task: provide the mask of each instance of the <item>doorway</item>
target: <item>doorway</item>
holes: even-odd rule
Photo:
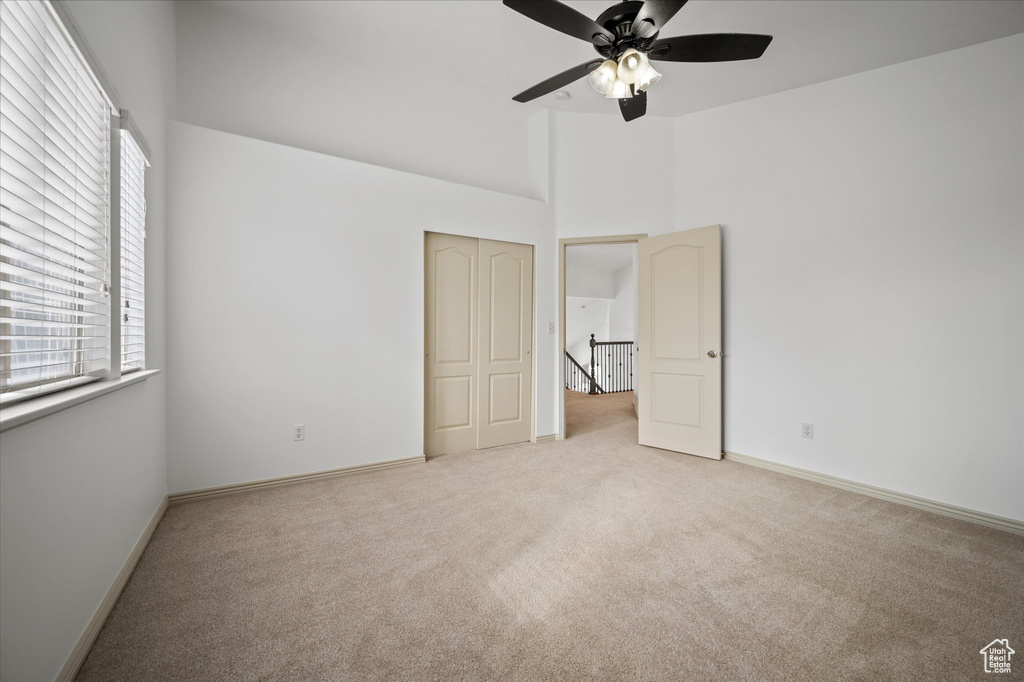
[[[637,359],[637,243],[644,235],[621,235],[605,237],[565,239],[559,241],[559,260],[560,352],[563,370],[559,404],[559,435],[564,438],[601,428],[612,419],[620,423],[636,419],[635,396]]]
[[[583,373],[584,382],[593,388],[617,362],[605,352],[597,355],[596,331],[589,342],[594,356],[587,367],[570,356],[573,339],[567,339],[567,311],[571,279],[567,274],[570,248],[593,245],[637,244],[635,302],[637,312],[632,357],[633,406],[637,422],[638,444],[715,459],[722,457],[722,383],[721,226],[711,226],[655,236],[637,235],[559,240],[559,300],[561,325],[560,342],[566,390],[559,393],[559,436],[572,437],[570,418],[575,414],[590,415],[588,410],[579,411],[581,387],[573,372]],[[595,408],[600,404],[593,400],[610,394],[591,388],[585,393]],[[598,360],[606,363],[604,372],[598,371]],[[566,403],[571,395],[572,411]]]

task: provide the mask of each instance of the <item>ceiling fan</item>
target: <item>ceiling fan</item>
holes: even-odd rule
[[[647,106],[647,90],[661,79],[661,75],[651,66],[650,61],[688,62],[717,62],[756,59],[762,55],[773,38],[769,35],[726,33],[691,35],[658,39],[660,30],[683,6],[687,0],[631,0],[610,6],[595,21],[556,0],[503,0],[505,5],[531,19],[563,33],[591,43],[601,57],[568,69],[514,96],[516,102],[527,102],[554,91],[588,75],[591,86],[607,98],[617,99],[624,121],[631,121],[645,115]]]

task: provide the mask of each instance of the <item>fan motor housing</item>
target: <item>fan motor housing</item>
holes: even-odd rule
[[[631,0],[611,6],[596,19],[597,23],[616,36],[615,40],[612,44],[595,42],[594,46],[596,51],[607,59],[616,59],[627,50],[631,48],[646,52],[650,46],[657,38],[658,32],[641,39],[632,34],[632,24],[644,4],[641,0]]]

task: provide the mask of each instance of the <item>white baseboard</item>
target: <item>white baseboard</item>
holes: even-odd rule
[[[545,435],[539,435],[535,437],[535,442],[539,443],[542,442],[554,441],[558,440],[557,434],[547,434]]]
[[[815,472],[755,457],[727,451],[724,455],[726,459],[792,476],[837,488],[908,506],[995,529],[1024,536],[1024,522],[1012,519],[952,505],[891,490]]]
[[[249,491],[355,474],[418,463],[423,463],[427,460],[423,454],[411,457],[385,461],[302,474],[293,475],[201,489],[168,494],[169,505],[200,499],[219,497]]]
[[[162,518],[168,506],[168,499],[166,495],[161,501],[152,517],[103,598],[56,678],[57,682],[71,682],[77,674],[109,614],[115,604]]]
[[[170,504],[191,500],[223,496],[246,491],[335,477],[417,463],[422,463],[426,461],[423,455],[413,457],[342,468],[324,471],[176,493],[164,497],[83,632],[56,678],[56,682],[69,682],[73,681],[111,611]]]

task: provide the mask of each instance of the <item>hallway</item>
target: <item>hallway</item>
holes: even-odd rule
[[[593,395],[565,389],[565,400],[566,439],[589,434],[618,441],[637,443],[637,421],[632,402],[634,393],[630,391]]]

